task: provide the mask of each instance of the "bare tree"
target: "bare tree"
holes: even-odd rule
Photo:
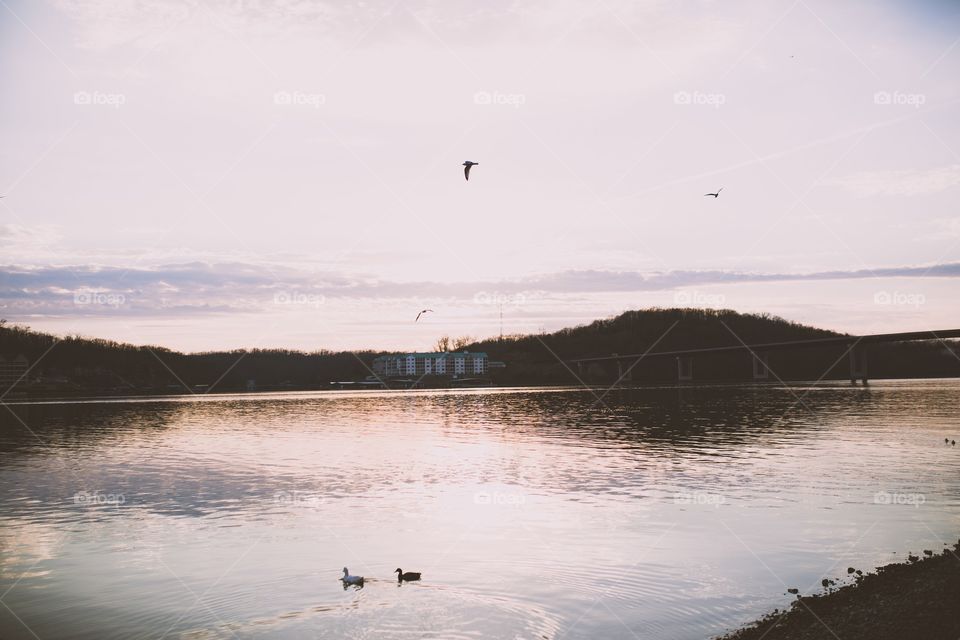
[[[452,347],[454,351],[458,351],[471,344],[476,341],[473,337],[469,336],[461,336],[454,339],[452,343]]]
[[[451,340],[449,336],[443,335],[436,340],[434,347],[435,351],[440,352],[449,352],[451,345]]]

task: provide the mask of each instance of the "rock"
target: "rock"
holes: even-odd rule
[[[960,640],[960,618],[957,614],[957,604],[960,600],[960,574],[957,570],[956,558],[948,551],[942,555],[936,554],[919,562],[890,564],[860,577],[865,572],[852,568],[857,582],[817,595],[801,596],[795,587],[787,590],[796,596],[791,607],[768,615],[752,624],[725,636],[721,640],[837,640],[903,640],[907,638],[920,638]],[[839,581],[826,578],[828,585]]]

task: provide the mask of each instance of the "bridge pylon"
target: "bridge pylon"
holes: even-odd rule
[[[868,385],[868,363],[867,350],[865,345],[856,345],[849,350],[850,384],[856,384],[857,380],[860,379],[863,385]]]
[[[752,352],[753,375],[753,379],[757,381],[762,380],[768,380],[770,376],[770,371],[768,363],[769,353],[764,351],[764,352]]]

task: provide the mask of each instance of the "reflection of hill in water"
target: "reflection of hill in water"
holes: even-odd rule
[[[669,474],[709,483],[713,462],[753,461],[754,453],[816,446],[820,440],[835,438],[842,445],[844,431],[870,424],[871,416],[894,411],[906,419],[922,405],[926,417],[953,403],[949,391],[896,388],[792,388],[715,386],[685,388],[392,394],[243,399],[207,401],[21,405],[14,408],[29,430],[10,414],[0,420],[3,431],[2,449],[8,460],[7,482],[21,490],[17,500],[36,500],[60,511],[79,492],[123,495],[125,510],[140,509],[176,516],[202,516],[248,510],[252,502],[267,511],[321,507],[332,502],[416,486],[454,482],[463,478],[523,487],[530,492],[580,491],[640,493]],[[75,512],[109,517],[110,504]],[[52,465],[52,470],[37,481],[36,466]],[[477,446],[487,446],[491,453],[476,457]],[[563,456],[563,464],[550,464],[552,456]]]

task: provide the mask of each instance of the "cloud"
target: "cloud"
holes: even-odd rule
[[[814,281],[909,277],[960,278],[960,263],[792,274],[711,270],[654,272],[587,270],[564,271],[498,281],[435,282],[427,281],[403,282],[380,279],[362,275],[236,262],[215,264],[192,262],[147,268],[129,269],[88,265],[72,267],[0,266],[0,308],[7,318],[109,316],[180,317],[224,313],[282,313],[335,300],[345,303],[414,299],[474,300],[479,293],[495,291],[499,295],[525,294],[534,298],[606,293],[667,291],[692,286],[789,281]]]
[[[824,182],[826,184],[843,187],[858,197],[866,197],[882,195],[907,196],[927,195],[943,191],[960,184],[960,163],[947,166],[920,170],[869,171],[857,173]]]
[[[84,49],[103,50],[132,45],[144,49],[171,45],[177,36],[194,35],[180,39],[181,44],[196,42],[195,35],[202,33],[208,38],[284,38],[301,35],[308,39],[333,39],[353,46],[423,36],[425,28],[435,32],[435,37],[465,45],[495,42],[517,43],[519,34],[525,38],[553,42],[557,31],[576,31],[590,39],[600,39],[609,44],[612,38],[631,43],[642,37],[645,45],[652,41],[665,48],[684,43],[677,50],[735,46],[737,27],[735,22],[693,11],[683,11],[684,21],[672,20],[671,6],[663,0],[638,3],[627,0],[614,0],[591,6],[571,0],[542,0],[523,3],[414,0],[397,4],[394,0],[347,3],[330,0],[259,0],[255,3],[232,0],[153,0],[149,2],[131,2],[127,0],[56,0],[56,6],[73,22],[76,45]],[[566,44],[578,41],[572,37]]]
[[[48,246],[62,237],[52,225],[39,225],[29,226],[17,224],[0,224],[0,246],[7,248],[13,247],[17,248],[24,247]]]

